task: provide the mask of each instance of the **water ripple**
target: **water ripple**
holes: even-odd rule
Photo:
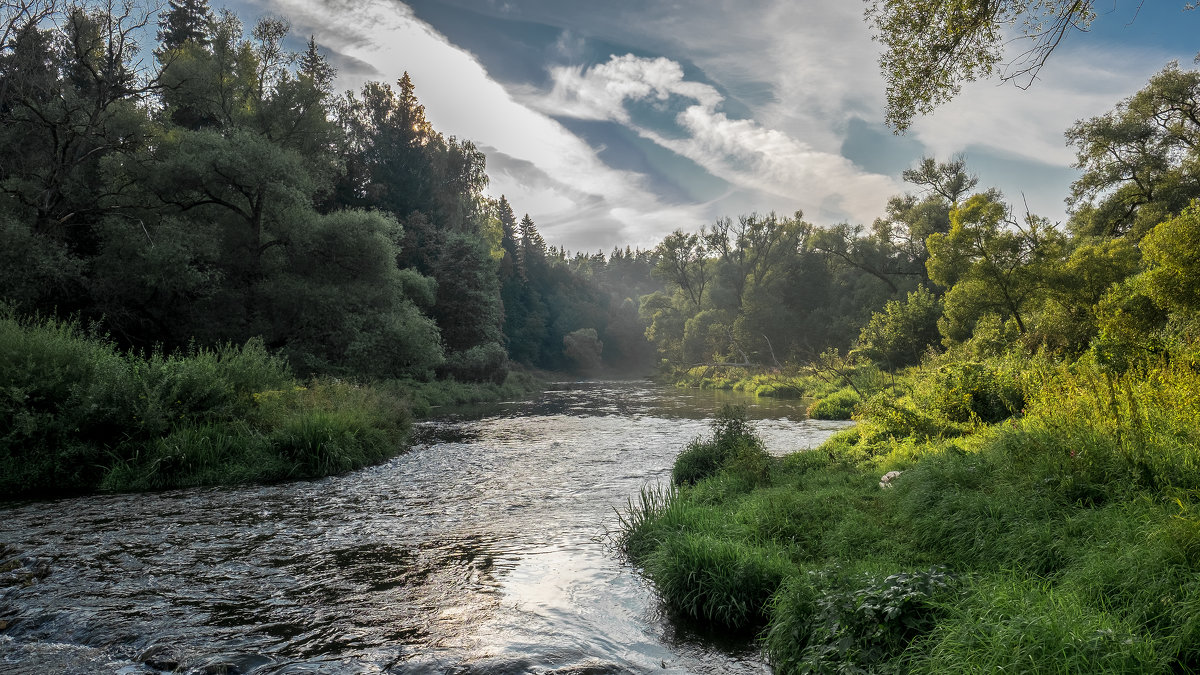
[[[616,525],[615,510],[643,485],[667,479],[673,457],[688,440],[706,432],[709,415],[729,397],[660,389],[641,383],[562,383],[532,402],[518,402],[418,425],[417,445],[403,457],[344,476],[283,485],[92,497],[1,506],[0,557],[15,561],[0,576],[0,671],[16,673],[154,672],[323,673],[766,673],[755,650],[743,644],[717,646],[710,636],[694,636],[663,618],[649,586],[614,556],[603,535]],[[770,450],[779,454],[814,445],[844,425],[803,421],[796,408],[761,405],[750,409]]]

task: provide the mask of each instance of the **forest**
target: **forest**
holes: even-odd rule
[[[401,451],[413,420],[440,404],[512,396],[537,387],[530,373],[655,377],[679,386],[743,389],[765,397],[812,397],[810,415],[858,422],[817,450],[773,458],[741,410],[728,408],[677,457],[670,485],[648,487],[623,510],[618,545],[680,617],[759,639],[776,672],[942,672],[1049,668],[1060,672],[1194,672],[1200,669],[1200,119],[1200,70],[1171,63],[1107,112],[1064,130],[1080,171],[1067,196],[1069,221],[1053,223],[978,181],[965,156],[917,158],[902,176],[907,185],[871,223],[813,224],[802,214],[748,213],[680,227],[654,248],[574,253],[546,242],[532,219],[504,198],[489,198],[486,159],[473,143],[434,130],[409,76],[342,94],[314,36],[293,54],[286,19],[266,17],[252,26],[202,0],[172,0],[160,15],[135,4],[31,1],[5,4],[0,72],[0,495],[16,498],[318,477],[376,463]],[[941,34],[913,35],[930,3],[872,3],[867,15],[884,38],[890,121],[900,129],[994,67],[997,15],[951,16]],[[1021,14],[1055,3],[981,3]],[[919,92],[931,58],[947,69]]]

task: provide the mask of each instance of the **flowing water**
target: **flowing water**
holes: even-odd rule
[[[673,457],[692,438],[707,433],[709,418],[722,402],[747,402],[770,451],[780,454],[816,445],[844,424],[806,421],[799,406],[760,403],[731,395],[663,389],[640,381],[558,384],[534,400],[504,404],[419,425],[414,449],[390,462],[339,477],[281,485],[175,491],[152,494],[105,496],[0,506],[0,560],[19,559],[0,571],[0,673],[572,673],[759,673],[768,671],[752,644],[693,634],[664,615],[651,587],[613,549],[608,535],[617,525],[616,511],[644,485],[668,480]]]

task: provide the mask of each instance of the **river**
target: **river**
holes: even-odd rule
[[[619,508],[644,485],[668,480],[673,458],[689,439],[707,433],[709,419],[723,402],[747,403],[770,452],[780,454],[814,446],[845,424],[804,420],[800,406],[718,393],[664,389],[645,382],[559,383],[534,399],[460,412],[418,426],[414,449],[386,463],[338,477],[289,484],[88,497],[0,506],[0,560],[19,559],[0,571],[0,671],[8,673],[428,673],[495,674],[542,673],[769,673],[754,645],[694,634],[664,616],[651,587],[611,548]]]

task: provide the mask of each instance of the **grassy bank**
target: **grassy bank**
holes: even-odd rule
[[[505,385],[465,385],[453,382],[360,384],[328,378],[299,381],[282,359],[269,353],[259,341],[213,349],[196,349],[185,355],[130,355],[74,323],[51,320],[24,321],[0,315],[0,420],[0,495],[9,498],[287,480],[331,475],[380,461],[403,451],[413,415],[450,403],[515,396],[529,384],[514,379]]]
[[[827,363],[825,368],[811,367],[792,367],[767,370],[717,366],[699,366],[674,370],[663,374],[662,379],[677,387],[713,390],[735,391],[764,398],[785,399],[814,399],[808,408],[808,416],[816,419],[849,420],[854,408],[863,398],[890,386],[893,382],[891,377],[872,364]]]
[[[859,425],[835,437],[820,449],[773,460],[761,452],[751,430],[736,425],[737,411],[724,411],[711,440],[693,443],[678,459],[673,486],[646,490],[626,513],[621,545],[657,586],[667,606],[681,615],[757,636],[776,672],[1196,672],[1200,667],[1200,377],[1189,364],[1160,362],[1123,374],[1109,373],[1085,360],[1069,366],[1046,363],[945,363],[903,379],[895,390],[872,397],[858,408]],[[706,471],[688,471],[696,456],[714,456]]]

